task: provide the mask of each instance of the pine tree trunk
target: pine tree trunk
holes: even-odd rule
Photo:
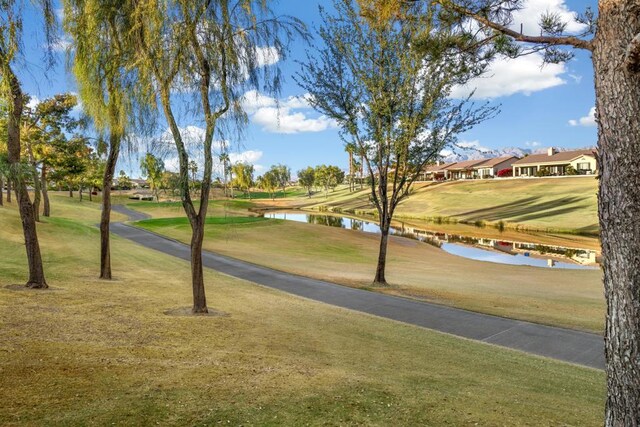
[[[620,0],[605,0],[599,2],[598,30],[594,40],[593,62],[595,75],[597,119],[599,123],[598,140],[598,167],[600,176],[598,205],[601,230],[604,284],[607,307],[605,338],[606,368],[608,393],[605,424],[609,426],[640,426],[640,196],[640,64],[636,63],[635,70],[625,65],[624,51],[634,37],[640,33],[640,8],[632,2]]]
[[[20,124],[23,107],[23,96],[19,82],[8,66],[8,79],[10,83],[13,104],[7,122],[7,142],[9,166],[11,169],[9,183],[13,182],[22,223],[29,270],[29,278],[26,286],[32,288],[47,288],[39,245],[33,207],[28,194],[26,183],[22,175],[20,163],[21,146],[20,135]]]
[[[46,166],[43,162],[41,174],[41,181],[43,200],[43,217],[50,217],[50,203],[48,193],[48,184],[46,174]]]
[[[380,224],[381,228],[381,235],[379,249],[379,253],[376,270],[376,274],[373,283],[375,285],[387,285],[386,276],[386,263],[388,242],[389,232],[389,226],[386,220],[381,220]]]
[[[112,132],[110,136],[109,152],[103,177],[102,203],[102,207],[100,227],[101,242],[100,265],[100,279],[111,280],[112,276],[110,257],[110,237],[111,187],[118,157],[120,148],[120,136]]]

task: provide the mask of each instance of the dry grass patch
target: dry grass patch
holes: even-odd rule
[[[469,341],[305,300],[209,271],[205,274],[210,307],[230,314],[226,317],[180,317],[164,315],[164,311],[190,305],[189,264],[117,238],[113,240],[114,282],[96,280],[98,265],[98,234],[96,229],[68,220],[40,228],[49,282],[60,292],[18,292],[2,287],[25,279],[22,246],[10,237],[18,216],[11,210],[0,208],[0,375],[0,425],[208,425],[441,425],[446,424],[527,425],[533,422],[548,425],[601,425],[605,386],[604,373]]]
[[[430,245],[407,239],[392,237],[389,246],[387,279],[394,286],[375,290],[444,304],[481,312],[553,325],[599,332],[603,330],[605,307],[601,282],[601,273],[597,270],[568,270],[508,265],[476,261],[452,255]],[[207,225],[204,247],[209,250],[276,269],[356,287],[369,287],[375,272],[379,237],[372,234],[337,228],[278,220],[267,220],[258,222],[227,224],[220,223]],[[184,219],[141,221],[140,226],[185,242],[189,242],[190,230]]]

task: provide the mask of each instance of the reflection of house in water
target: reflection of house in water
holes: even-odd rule
[[[566,261],[585,266],[597,266],[599,259],[596,251],[587,249],[578,249],[559,246],[537,244],[533,243],[516,242],[486,238],[478,238],[440,232],[435,232],[408,227],[403,224],[401,228],[397,228],[397,232],[405,236],[412,237],[421,241],[427,241],[439,245],[445,243],[454,243],[478,247],[484,249],[496,251],[505,254],[514,255],[520,255],[529,257],[542,259]]]

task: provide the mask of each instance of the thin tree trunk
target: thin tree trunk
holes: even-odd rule
[[[3,206],[4,204],[4,178],[1,174],[0,176],[0,206]]]
[[[11,203],[12,199],[13,183],[11,178],[9,177],[7,181],[7,191],[6,196],[7,194],[6,200],[7,198],[7,203]]]
[[[12,96],[12,105],[7,124],[7,135],[8,159],[11,170],[9,183],[13,180],[22,224],[29,270],[29,278],[26,286],[32,288],[47,288],[37,234],[36,223],[32,204],[29,198],[26,184],[20,171],[20,154],[21,150],[20,131],[20,124],[24,101],[19,82],[8,66],[7,72]]]
[[[92,202],[92,199],[93,187],[90,187],[89,196],[89,201]]]
[[[387,285],[386,276],[386,263],[388,242],[389,232],[389,224],[383,225],[385,221],[381,220],[381,235],[379,247],[379,253],[376,270],[376,274],[374,280],[374,285]]]
[[[69,197],[71,198],[75,197],[73,195],[73,188],[71,184],[68,184]]]
[[[43,199],[43,217],[50,217],[50,202],[48,194],[48,184],[46,174],[46,164],[43,163],[42,167],[41,176],[41,183]]]
[[[102,209],[100,227],[101,242],[100,265],[100,279],[111,280],[112,276],[110,257],[110,237],[111,187],[118,157],[120,148],[120,136],[113,131],[110,135],[109,152],[103,177],[102,205]]]
[[[200,313],[208,313],[204,284],[202,257],[202,247],[204,236],[204,221],[196,220],[192,228],[191,251],[192,288],[193,296],[193,303],[192,312],[197,314]]]
[[[40,221],[39,216],[40,205],[41,199],[41,186],[40,181],[37,170],[36,171],[34,166],[33,178],[34,184],[34,193],[33,208],[35,221],[38,222]]]
[[[79,201],[82,202],[83,200],[83,187],[81,184],[79,187]]]
[[[598,29],[594,41],[593,61],[595,76],[597,117],[598,121],[599,216],[602,245],[604,283],[607,306],[605,345],[608,397],[606,404],[605,425],[610,426],[640,426],[640,222],[638,214],[640,210],[640,190],[638,186],[640,167],[640,63],[635,63],[635,68],[624,66],[625,55],[621,55],[620,46],[629,46],[633,37],[640,37],[640,16],[636,5],[634,10],[633,2],[619,0],[600,0],[599,5]]]

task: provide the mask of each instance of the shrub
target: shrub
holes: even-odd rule
[[[536,176],[538,177],[542,177],[551,176],[551,173],[549,169],[544,167],[542,167],[536,172]]]
[[[512,177],[513,175],[513,170],[510,168],[506,168],[498,171],[497,174],[498,177]]]
[[[571,165],[568,165],[565,170],[565,174],[568,175],[578,175],[578,171]]]

